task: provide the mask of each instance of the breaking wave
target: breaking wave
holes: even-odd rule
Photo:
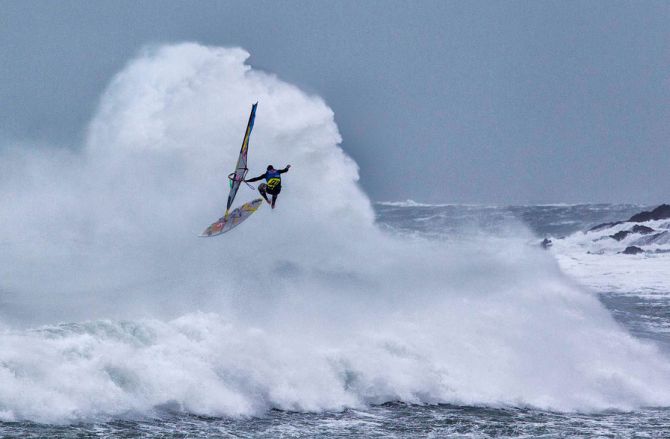
[[[257,415],[271,408],[306,411],[335,410],[391,401],[530,406],[559,410],[593,410],[670,404],[670,368],[658,348],[635,339],[619,327],[598,300],[565,277],[549,254],[525,245],[526,239],[490,237],[448,242],[396,235],[377,228],[370,201],[358,186],[358,167],[339,147],[341,140],[331,109],[319,98],[245,64],[248,54],[242,50],[181,44],[147,49],[114,78],[102,98],[83,146],[75,152],[41,148],[8,148],[1,159],[0,275],[3,329],[0,335],[0,419],[63,422],[167,409],[222,416]],[[264,207],[233,233],[214,239],[197,239],[196,234],[221,214],[227,191],[227,166],[235,162],[250,105],[260,101],[249,156],[252,174],[261,174],[266,164],[291,165],[276,211]],[[239,204],[256,196],[244,186],[237,197]]]

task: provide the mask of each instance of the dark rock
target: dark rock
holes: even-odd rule
[[[647,245],[654,244],[663,243],[662,241],[668,242],[663,238],[667,238],[669,231],[660,232],[655,234],[651,234],[643,236],[631,242],[631,245],[642,246]]]
[[[633,255],[635,254],[644,253],[644,249],[643,251],[641,248],[634,246],[629,246],[622,252],[621,253],[625,254],[629,254]]]
[[[629,231],[620,231],[613,235],[609,235],[609,237],[615,239],[616,241],[620,241],[622,240],[632,232]]]
[[[609,235],[609,237],[614,239],[620,241],[626,238],[629,234],[634,233],[645,235],[649,234],[654,232],[654,229],[646,226],[639,225],[635,225],[632,229],[618,232],[613,235]]]
[[[603,223],[595,226],[589,229],[589,231],[597,231],[606,228],[612,227],[623,223],[623,221],[619,221],[615,222]]]
[[[662,204],[651,211],[644,211],[634,215],[627,221],[632,222],[644,222],[652,220],[657,220],[670,218],[670,205],[666,204]]]
[[[631,232],[645,235],[654,232],[654,229],[651,228],[646,226],[640,225],[635,225],[631,230]]]

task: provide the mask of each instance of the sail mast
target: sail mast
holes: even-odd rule
[[[248,171],[247,162],[247,156],[250,136],[254,124],[256,109],[258,103],[254,103],[252,107],[242,144],[235,171],[228,176],[231,181],[231,187],[227,202],[226,217],[233,202],[240,185],[246,176]]]

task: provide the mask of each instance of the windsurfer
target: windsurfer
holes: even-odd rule
[[[288,165],[283,169],[275,169],[272,165],[268,165],[266,173],[254,178],[244,181],[247,182],[253,182],[265,179],[266,183],[261,183],[258,187],[259,192],[265,200],[274,209],[277,197],[281,190],[281,174],[286,173],[292,165]],[[272,201],[269,201],[267,194],[272,195]]]

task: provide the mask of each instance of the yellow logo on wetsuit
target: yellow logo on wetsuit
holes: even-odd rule
[[[277,187],[281,183],[281,179],[279,178],[273,177],[275,178],[270,178],[266,183],[268,188],[272,190],[273,189]]]

